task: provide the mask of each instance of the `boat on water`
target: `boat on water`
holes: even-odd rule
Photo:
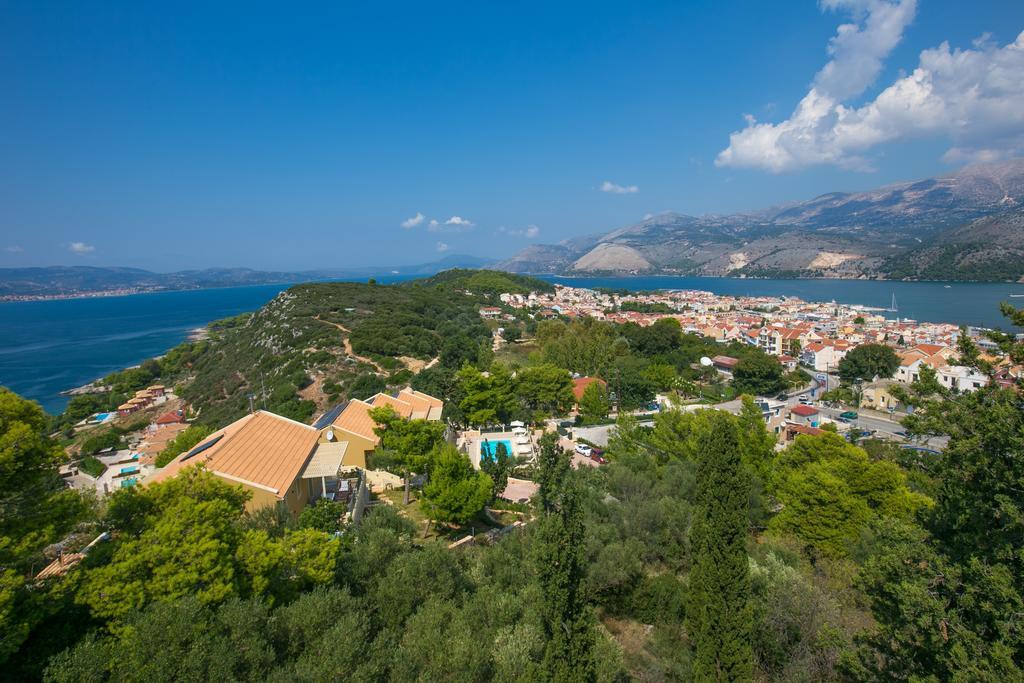
[[[1009,294],[1009,297],[1014,298],[1024,298],[1024,293],[1020,294]]]

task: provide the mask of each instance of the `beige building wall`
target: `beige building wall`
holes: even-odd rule
[[[366,469],[367,454],[373,451],[376,446],[375,441],[365,437],[334,427],[335,440],[340,441],[347,441],[349,444],[346,450],[343,462],[343,468],[356,467]],[[320,436],[319,443],[326,443],[325,429]]]
[[[288,491],[284,492],[283,499],[267,490],[226,479],[230,483],[241,486],[250,494],[250,498],[246,505],[246,511],[252,513],[262,508],[275,506],[283,503],[293,517],[297,517],[309,501],[308,487],[302,485],[302,479],[295,479]]]

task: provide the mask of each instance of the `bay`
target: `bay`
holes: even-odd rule
[[[50,413],[60,412],[68,400],[59,393],[163,353],[187,338],[190,331],[211,321],[257,309],[290,285],[280,284],[49,301],[0,303],[0,384],[40,403]],[[897,315],[918,320],[995,327],[1005,324],[997,309],[1001,300],[1024,305],[1024,300],[1007,298],[1010,293],[1024,294],[1024,286],[998,283],[926,283],[836,280],[772,280],[696,277],[565,277],[545,276],[546,280],[572,286],[636,289],[698,289],[726,295],[794,296],[810,301],[834,301],[888,308],[894,293],[899,310]],[[403,280],[409,276],[384,275],[376,278],[381,284]]]

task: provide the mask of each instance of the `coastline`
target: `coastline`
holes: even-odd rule
[[[127,288],[112,290],[97,290],[60,294],[20,295],[6,295],[0,296],[0,303],[17,303],[112,298],[154,294],[188,292],[196,292],[260,286],[277,286],[282,285],[291,286],[313,282],[323,282],[327,280],[309,280],[300,282],[275,281],[252,283],[170,288],[166,287],[158,288]]]
[[[602,271],[569,274],[553,273],[522,273],[510,271],[498,271],[540,278],[556,278],[569,280],[603,278],[631,279],[654,278],[688,278],[711,279],[721,278],[733,280],[770,281],[790,280],[797,281],[923,283],[940,284],[989,284],[1024,285],[1024,276],[1017,280],[964,280],[894,279],[883,277],[800,276],[790,277],[772,277],[768,275],[732,275],[728,274],[714,275],[659,272],[649,273]],[[216,284],[197,286],[141,288],[124,288],[48,294],[14,294],[0,295],[0,304],[126,297],[139,295],[231,289],[243,287],[285,285],[290,287],[306,283],[360,281],[371,278],[387,284],[386,280],[404,280],[410,278],[389,274],[292,281],[273,281],[249,283]]]
[[[768,281],[790,280],[795,281],[875,282],[938,284],[1005,284],[1010,285],[1019,284],[1024,285],[1024,276],[1017,280],[966,280],[896,279],[881,277],[823,277],[819,276],[775,277],[764,275],[743,275],[739,276],[727,274],[718,275],[671,273],[658,272],[654,273],[634,273],[603,272],[566,274],[550,273],[517,273],[513,274],[539,278],[582,279],[607,278],[632,279],[649,278],[687,278]]]

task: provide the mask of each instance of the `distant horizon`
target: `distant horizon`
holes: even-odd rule
[[[516,253],[517,251],[488,256],[465,252],[436,254],[434,259],[423,258],[395,264],[371,264],[347,271],[336,266],[308,266],[298,269],[271,266],[261,267],[250,265],[213,265],[173,268],[155,268],[117,263],[87,263],[73,259],[58,263],[20,265],[16,264],[0,265],[0,270],[30,268],[60,268],[64,267],[121,268],[142,270],[158,274],[169,274],[187,271],[225,270],[237,269],[267,272],[307,273],[320,271],[353,272],[363,272],[374,269],[387,269],[423,266],[463,259],[474,259],[491,263],[501,262]],[[629,224],[611,226],[604,230],[594,230],[569,236],[555,243],[538,240],[536,244],[558,244],[589,235],[600,234],[643,222],[658,216],[679,215],[696,218],[750,215],[770,208],[808,201],[834,194],[851,194],[856,191],[837,189],[810,197],[777,202],[743,212],[708,212],[700,214],[690,214],[672,209],[645,215]],[[888,186],[920,181],[925,178],[907,178],[894,180],[878,188],[869,188],[859,191],[868,191]],[[952,174],[970,166],[985,165],[986,161],[959,165],[933,177]],[[1024,161],[1024,157],[1009,157],[998,162]]]

